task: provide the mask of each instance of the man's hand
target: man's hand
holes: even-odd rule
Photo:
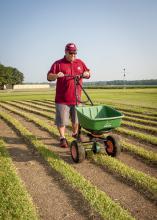
[[[90,72],[86,71],[85,71],[82,76],[84,77],[82,78],[89,78],[90,76]]]
[[[58,78],[62,77],[65,75],[61,72],[60,72],[57,74],[49,73],[47,77],[47,80],[50,81],[54,81]]]
[[[64,73],[60,72],[57,74],[57,78],[59,78],[64,77]]]

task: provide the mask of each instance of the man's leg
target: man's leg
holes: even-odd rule
[[[67,124],[69,116],[69,110],[68,106],[61,104],[56,104],[56,123],[60,136],[60,146],[63,147],[68,147],[68,145],[67,141],[65,137],[65,125]]]
[[[75,137],[77,136],[79,124],[78,121],[77,113],[74,105],[70,107],[70,113],[72,125],[72,136]]]
[[[65,137],[65,126],[60,126],[62,127],[58,127],[58,130],[60,134],[60,147],[68,148],[66,147],[68,147],[68,143]]]
[[[60,136],[60,138],[65,138],[65,126],[57,126]]]
[[[78,123],[76,123],[72,122],[72,135],[73,135],[77,134],[78,130]]]

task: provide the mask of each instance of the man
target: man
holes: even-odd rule
[[[55,81],[57,78],[56,89],[56,95],[55,99],[56,107],[56,123],[60,136],[60,146],[63,147],[68,147],[68,145],[67,141],[65,137],[65,127],[68,123],[69,116],[70,114],[72,125],[72,136],[75,137],[77,136],[78,128],[78,121],[77,114],[75,108],[76,104],[77,104],[76,100],[75,89],[74,79],[72,77],[64,76],[65,74],[72,76],[80,75],[81,76],[79,80],[79,81],[82,86],[82,77],[87,79],[90,78],[90,72],[83,61],[79,59],[76,58],[77,53],[77,49],[75,44],[73,43],[68,43],[65,48],[65,56],[61,59],[54,62],[49,71],[47,75],[48,82],[49,81]],[[80,98],[81,96],[81,88],[78,84],[77,87],[77,93]]]

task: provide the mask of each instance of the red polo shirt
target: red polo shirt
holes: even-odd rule
[[[74,80],[73,78],[67,77],[66,76],[57,79],[56,89],[56,93],[55,102],[57,103],[69,105],[75,105],[76,103],[75,91]],[[65,57],[57,61],[52,65],[50,70],[49,70],[48,74],[57,74],[58,72],[62,72],[65,74],[72,75],[70,76],[80,75],[84,72],[89,70],[83,61],[79,59],[76,59],[72,62],[67,61],[67,60]],[[80,101],[81,93],[81,89],[79,85],[77,85],[77,93]],[[80,84],[82,85],[82,77],[80,80]]]

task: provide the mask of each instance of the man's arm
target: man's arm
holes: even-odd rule
[[[55,81],[57,78],[57,74],[49,73],[48,72],[47,79],[49,81]]]
[[[65,75],[61,72],[60,72],[56,74],[50,72],[49,74],[48,72],[47,79],[49,81],[54,81],[58,78],[62,77]]]

